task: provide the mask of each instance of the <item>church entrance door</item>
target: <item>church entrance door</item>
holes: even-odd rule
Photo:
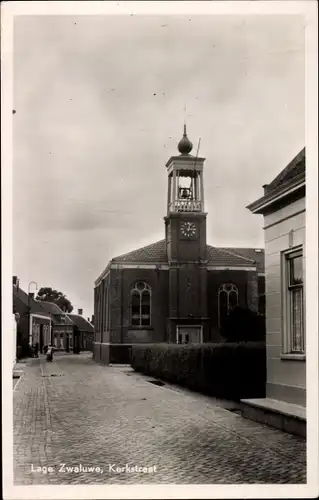
[[[188,326],[178,325],[176,331],[176,343],[180,344],[197,343],[202,343],[202,326]]]

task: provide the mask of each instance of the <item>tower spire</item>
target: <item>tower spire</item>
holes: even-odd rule
[[[184,130],[182,139],[180,140],[178,144],[178,148],[179,152],[183,155],[188,155],[192,150],[193,146],[192,142],[188,139],[186,128],[186,123],[184,123]]]

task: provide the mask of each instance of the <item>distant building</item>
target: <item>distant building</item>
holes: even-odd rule
[[[251,400],[251,404],[255,406],[259,404],[262,408],[272,407],[294,413],[305,417],[305,411],[299,410],[298,405],[302,407],[306,406],[306,348],[305,325],[305,223],[306,212],[305,191],[305,149],[303,149],[275,179],[268,185],[264,186],[264,196],[247,207],[254,214],[262,214],[264,218],[265,242],[266,311],[267,373],[266,400],[262,401]]]
[[[41,301],[40,303],[43,309],[50,315],[52,323],[52,343],[56,349],[68,351],[73,349],[73,333],[74,325],[72,321],[68,316],[57,304],[50,302],[45,301]]]
[[[73,323],[73,330],[74,342],[73,346],[75,350],[86,350],[91,351],[93,350],[94,334],[94,328],[90,321],[84,318],[82,309],[78,309],[78,314],[68,314],[68,316]]]
[[[265,311],[260,296],[264,294],[263,250],[257,251],[251,248],[221,248],[206,244],[206,213],[204,207],[204,158],[191,156],[192,145],[187,136],[185,127],[183,137],[178,145],[179,155],[171,157],[166,165],[168,180],[167,213],[165,219],[165,238],[149,245],[112,259],[95,283],[94,296],[95,337],[94,346],[94,359],[105,364],[112,362],[127,362],[130,348],[135,343],[146,342],[195,343],[221,340],[220,329],[232,305],[239,305],[257,311],[259,306]]]
[[[38,301],[34,299],[34,293],[27,294],[20,288],[18,279],[15,275],[13,278],[13,311],[19,318],[16,327],[16,345],[18,349],[18,357],[31,355],[30,346],[34,346],[38,343],[40,352],[43,352],[43,347],[51,343],[59,350],[64,350],[68,352],[78,352],[81,350],[92,350],[93,339],[94,335],[94,328],[92,324],[81,316],[83,310],[79,310],[79,315],[65,313],[57,304],[45,301]]]
[[[12,314],[12,331],[13,351],[13,368],[17,360],[17,326],[19,315],[18,313],[14,313],[16,314]]]
[[[13,313],[19,313],[19,321],[17,324],[17,348],[19,349],[18,356],[28,356],[30,353],[30,346],[34,345],[38,342],[40,351],[42,352],[43,347],[51,342],[51,316],[45,311],[40,303],[34,300],[34,294],[30,293],[29,295],[20,288],[17,276],[13,276]]]

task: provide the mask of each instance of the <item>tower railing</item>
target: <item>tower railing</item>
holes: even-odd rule
[[[193,200],[178,200],[171,202],[169,205],[169,210],[172,212],[201,212],[202,210],[202,203],[201,201]]]

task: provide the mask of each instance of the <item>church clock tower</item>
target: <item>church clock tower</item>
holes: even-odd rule
[[[204,211],[204,193],[203,168],[205,159],[190,154],[193,146],[187,136],[186,125],[184,125],[184,134],[178,145],[179,156],[171,156],[166,165],[168,178],[167,214],[165,218],[166,232],[166,245],[169,267],[169,301],[168,340],[175,343],[202,342],[207,338],[206,326],[207,322],[207,272],[206,249],[206,219],[207,215]]]

